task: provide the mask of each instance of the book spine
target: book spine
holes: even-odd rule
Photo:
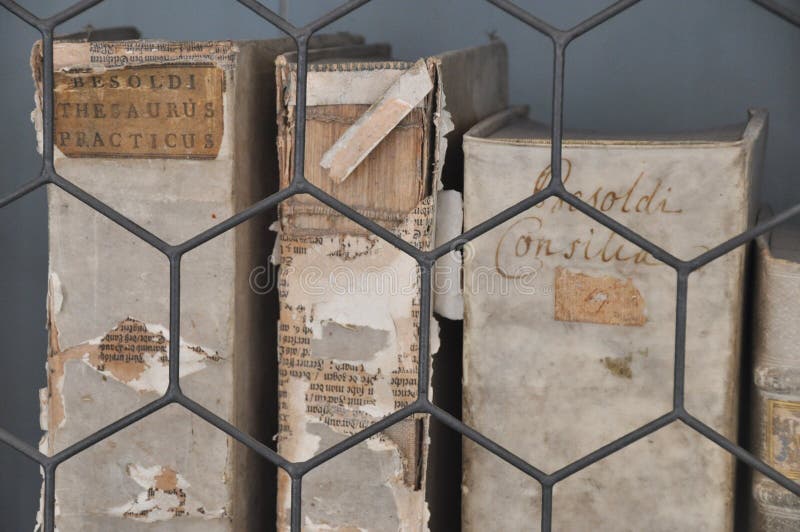
[[[417,397],[420,306],[416,264],[412,258],[309,197],[294,197],[281,205],[279,299],[279,452],[291,461],[304,461],[414,401]],[[320,158],[367,110],[370,102],[342,103],[314,91],[308,94],[305,177],[339,199],[390,228],[394,233],[423,250],[431,247],[433,207],[426,161],[430,113],[426,107],[414,109],[343,183],[335,183],[321,171]],[[425,502],[425,464],[427,457],[427,421],[415,414],[313,470],[303,479],[303,525],[313,530],[427,530],[427,510]],[[287,186],[292,176],[291,150],[294,140],[293,65],[279,62],[277,71],[279,91],[279,145],[282,185]],[[289,530],[290,479],[282,473],[278,486],[278,530]],[[351,73],[333,72],[328,87],[345,82]],[[314,87],[314,72],[308,82]]]
[[[439,352],[438,324],[429,316],[421,315],[418,265],[413,259],[339,213],[309,197],[297,195],[281,205],[279,368],[280,424],[279,451],[291,460],[306,460],[391,413],[412,404],[417,397],[420,322],[431,319],[430,354]],[[351,51],[331,50],[317,55],[309,71],[304,178],[424,251],[431,248],[439,214],[435,206],[443,182],[456,187],[460,181],[460,136],[476,121],[507,106],[507,58],[505,45],[497,40],[489,45],[456,51],[412,63],[384,61],[385,47],[378,45]],[[314,530],[342,529],[427,531],[429,515],[426,499],[429,476],[429,427],[427,417],[413,415],[311,472],[303,486],[303,524]],[[293,174],[295,67],[286,57],[278,59],[281,186],[288,186]],[[290,482],[284,474],[279,483],[278,528],[288,530]],[[454,208],[451,195],[446,215],[450,233],[460,231],[460,208]],[[429,501],[442,500],[432,468]],[[345,62],[351,52],[370,61]],[[453,520],[444,507],[436,509],[446,522]]]
[[[246,323],[263,321],[266,315],[248,286],[249,263],[266,244],[250,237],[252,228],[241,227],[222,235],[184,257],[181,266],[181,338],[169,338],[169,265],[163,254],[57,187],[48,189],[50,249],[48,305],[49,350],[47,365],[48,387],[41,392],[43,437],[40,450],[52,456],[92,433],[155,400],[168,389],[169,342],[179,342],[181,391],[215,414],[254,434],[264,422],[240,416],[241,406],[250,404],[252,387],[242,385],[243,394],[234,394],[240,367],[259,373],[248,349],[235,350]],[[243,60],[269,66],[276,53],[269,46],[215,42],[114,41],[55,44],[55,169],[61,175],[165,241],[181,242],[235,213],[240,203],[251,204],[259,187],[241,167],[260,177],[264,162],[235,149],[238,129],[256,112],[252,88],[238,85]],[[215,532],[252,529],[253,507],[248,513],[237,497],[245,477],[237,465],[250,463],[246,449],[229,441],[227,435],[175,404],[157,411],[90,447],[59,467],[56,486],[56,527],[62,531],[193,530]],[[38,48],[33,55],[34,75],[40,95],[41,62]],[[247,476],[249,490],[263,491],[264,481]],[[41,107],[33,114],[41,140]],[[248,347],[260,355],[264,344]]]
[[[671,410],[673,403],[673,375],[675,351],[676,281],[674,269],[554,196],[472,241],[465,256],[464,421],[544,471],[558,471]],[[686,260],[748,228],[751,217],[749,204],[766,125],[765,113],[755,113],[741,139],[662,143],[597,139],[565,141],[562,165],[565,188],[593,207],[645,236],[673,254]],[[701,530],[727,532],[733,528],[734,459],[699,434],[674,422],[572,475],[556,486],[553,527],[560,530]],[[685,400],[688,410],[729,438],[736,439],[738,372],[745,248],[740,248],[690,275],[687,304]],[[550,180],[550,147],[519,109],[486,121],[465,137],[465,228],[473,227],[522,198],[545,188]],[[541,491],[536,481],[506,467],[472,442],[464,442],[463,530],[472,531],[492,529],[516,530],[541,521]],[[503,187],[497,187],[497,176],[504,176]]]
[[[800,354],[797,347],[800,343],[800,332],[797,326],[798,306],[800,299],[800,264],[774,257],[771,253],[766,238],[757,239],[754,351],[753,383],[754,387],[753,420],[753,444],[758,457],[794,481],[800,480]],[[751,529],[758,532],[788,532],[800,529],[800,499],[754,470],[752,487],[753,507]]]

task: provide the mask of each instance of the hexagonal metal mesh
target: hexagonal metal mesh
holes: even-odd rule
[[[53,43],[55,27],[105,0],[82,0],[50,18],[39,18],[12,0],[0,0],[1,5],[41,33],[43,45],[43,163],[40,175],[0,200],[1,208],[46,184],[57,186],[163,253],[170,263],[170,338],[180,338],[180,267],[182,255],[298,193],[309,194],[416,259],[420,268],[421,290],[418,397],[415,402],[306,461],[291,462],[183,394],[179,381],[178,341],[169,344],[169,387],[163,396],[77,442],[53,456],[48,456],[0,427],[0,441],[40,464],[44,473],[44,532],[54,531],[55,475],[58,465],[126,427],[168,405],[179,404],[285,471],[292,479],[291,508],[291,531],[301,531],[301,488],[305,473],[412,414],[428,414],[541,483],[541,531],[551,531],[553,487],[556,483],[669,424],[679,420],[799,497],[800,486],[689,413],[684,407],[687,283],[690,273],[800,213],[800,203],[688,261],[682,261],[564,189],[561,165],[565,52],[568,44],[641,0],[620,0],[566,31],[552,26],[509,0],[485,0],[552,40],[554,51],[551,145],[552,179],[547,188],[519,202],[433,250],[423,252],[307,181],[304,176],[306,88],[309,37],[371,0],[351,0],[305,26],[297,27],[255,0],[236,0],[295,40],[298,52],[296,129],[293,179],[290,185],[179,245],[170,245],[55,172],[53,159],[54,147]],[[437,259],[552,196],[559,198],[675,269],[677,277],[673,403],[673,410],[562,468],[548,475],[433,404],[428,395],[429,341],[432,267]],[[799,28],[800,16],[775,0],[752,0]]]

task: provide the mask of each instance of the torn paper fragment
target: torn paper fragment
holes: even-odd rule
[[[48,360],[48,374],[50,395],[46,422],[50,431],[62,426],[65,420],[65,406],[63,398],[63,385],[66,362],[78,359],[105,377],[125,384],[139,392],[165,393],[169,380],[168,366],[169,332],[163,326],[148,324],[129,317],[119,323],[103,336],[51,354]],[[184,377],[202,370],[209,362],[217,362],[223,359],[220,355],[202,347],[190,345],[181,340],[179,353],[180,361],[180,376]],[[51,332],[56,331],[55,323],[51,323]],[[51,341],[51,348],[58,346]]]
[[[461,281],[461,263],[460,250],[454,249],[437,260],[434,272],[433,308],[436,313],[448,319],[455,320],[463,320],[463,301]],[[461,235],[463,222],[462,196],[460,192],[453,190],[441,190],[437,196],[437,211],[435,233],[435,247],[438,247]]]
[[[108,509],[109,514],[145,523],[151,523],[170,520],[175,517],[195,515],[200,516],[204,519],[215,519],[223,516],[227,513],[224,508],[212,509],[204,507],[203,503],[194,499],[189,491],[190,485],[184,477],[172,468],[167,466],[157,466],[148,467],[129,463],[126,474],[143,489],[132,502]]]
[[[396,411],[413,403],[417,397],[420,305],[419,271],[413,258],[375,236],[332,235],[292,237],[280,234],[281,247],[280,283],[282,287],[279,332],[279,452],[295,461],[307,460],[348,435],[354,434]],[[379,474],[370,475],[372,498],[381,492],[407,523],[420,523],[419,509],[424,503],[425,420],[412,416],[367,441],[367,445],[354,449],[363,465],[368,459]],[[393,232],[422,249],[430,249],[434,198],[428,195]],[[315,509],[303,510],[314,521],[309,530],[325,530],[325,523],[339,523],[333,530],[351,530],[340,523],[358,524],[334,512],[338,492],[325,491],[323,483],[315,488],[320,499]],[[284,484],[280,489],[279,511],[283,517],[288,513],[288,492]],[[438,351],[438,330],[433,319],[431,353]],[[331,467],[352,467],[355,457],[344,461],[333,461]],[[337,472],[335,478],[365,479]],[[313,275],[317,270],[331,275]],[[361,527],[369,522],[361,516]]]
[[[268,228],[269,231],[276,233],[276,236],[272,251],[269,257],[269,263],[272,265],[280,265],[281,261],[280,252],[280,221],[273,221]]]
[[[330,178],[338,183],[344,181],[352,172],[372,151],[433,89],[433,85],[426,61],[421,58],[393,84],[389,88],[378,101],[369,108],[336,142],[322,157],[320,165],[329,171]]]

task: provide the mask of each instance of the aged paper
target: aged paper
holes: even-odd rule
[[[49,188],[48,387],[41,391],[41,451],[50,456],[158,398],[168,387],[168,343],[179,342],[181,389],[189,397],[244,431],[267,440],[267,418],[257,404],[262,401],[268,353],[276,350],[263,331],[268,319],[264,296],[252,291],[249,273],[266,259],[266,220],[261,216],[224,234],[184,256],[181,266],[181,338],[169,338],[169,264],[163,254],[55,186]],[[274,145],[274,128],[264,128],[262,116],[274,116],[274,79],[270,74],[276,56],[293,48],[289,39],[230,43],[143,41],[55,43],[56,115],[55,167],[59,174],[169,243],[184,241],[267,195],[266,175],[276,176],[277,158],[267,148]],[[259,529],[267,520],[269,471],[266,462],[181,406],[171,405],[135,423],[59,465],[56,486],[56,527],[62,532],[148,531],[153,532],[233,532]],[[38,44],[32,53],[36,108],[32,115],[41,147],[41,52]],[[324,43],[346,42],[352,38],[319,38]]]
[[[419,360],[418,324],[432,316],[421,316],[417,261],[311,197],[296,196],[280,205],[280,248],[279,398],[280,402],[279,452],[291,460],[306,460],[417,399]],[[311,55],[308,83],[309,90],[306,129],[305,178],[420,249],[431,249],[435,238],[437,193],[442,187],[447,136],[454,130],[453,116],[459,116],[460,134],[477,119],[505,106],[505,46],[496,44],[409,63],[386,60],[386,47],[373,46],[360,50],[330,50]],[[309,531],[356,530],[375,532],[421,532],[428,529],[429,511],[426,501],[429,438],[427,418],[412,416],[310,472],[303,486],[303,527]],[[279,150],[282,186],[287,186],[293,175],[295,65],[290,53],[276,61],[279,92]],[[284,475],[279,478],[278,530],[289,530],[290,480]],[[431,354],[438,352],[438,326],[431,322]],[[453,100],[445,101],[444,72],[450,77]],[[472,94],[463,79],[480,79]]]
[[[412,258],[376,237],[341,235],[321,237],[281,237],[279,356],[279,449],[289,460],[306,460],[344,436],[355,434],[380,419],[410,404],[416,399],[418,383],[418,329],[420,318],[417,264]],[[410,418],[369,441],[368,448],[395,454],[397,470],[375,476],[387,484],[374,494],[376,504],[389,504],[395,514],[408,516],[404,530],[421,530],[425,522],[423,480],[423,421]],[[349,517],[347,524],[369,529],[369,523],[359,521],[357,507],[340,514],[331,493],[322,492],[323,498],[316,506],[305,509],[306,519],[323,529]],[[429,247],[431,235],[432,201],[427,197],[397,230],[397,234],[424,249]],[[288,489],[282,489],[279,511],[288,512]],[[312,480],[307,487],[313,493],[318,490]],[[377,524],[375,530],[385,530]]]
[[[472,241],[465,255],[464,421],[545,472],[553,472],[672,410],[675,344],[676,274],[673,269],[554,196]],[[565,140],[562,165],[565,187],[602,212],[628,226],[681,258],[689,259],[746,229],[754,216],[749,204],[765,133],[766,113],[754,113],[748,125],[738,129],[738,136],[658,141],[569,136]],[[676,423],[558,483],[554,491],[554,529],[670,532],[676,530],[731,531],[733,516],[734,458],[682,425]],[[688,292],[686,408],[728,438],[737,438],[739,343],[745,252],[740,248],[690,275]],[[522,118],[526,112],[517,108],[486,121],[465,137],[465,228],[470,228],[544,187],[550,182],[550,147],[545,129]],[[497,460],[469,443],[465,445],[463,526],[465,531],[539,529],[540,491],[536,481],[521,490],[518,482],[506,482]]]
[[[224,130],[222,97],[225,87],[224,70],[215,66],[195,66],[186,64],[165,66],[136,66],[102,72],[57,72],[55,76],[55,141],[58,148],[68,157],[126,157],[215,158],[219,150]]]

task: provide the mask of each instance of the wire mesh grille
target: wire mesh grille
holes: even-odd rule
[[[418,396],[415,402],[303,462],[291,462],[186,396],[180,389],[178,342],[169,343],[169,386],[163,396],[49,457],[0,427],[0,441],[41,465],[44,475],[43,531],[54,531],[55,474],[59,464],[167,405],[179,404],[285,471],[291,477],[291,531],[301,531],[301,497],[303,476],[311,470],[413,414],[428,414],[541,483],[541,531],[551,531],[553,488],[558,482],[673,422],[680,421],[799,497],[800,486],[689,413],[684,406],[687,287],[689,274],[800,213],[800,203],[688,261],[681,260],[567,191],[563,183],[561,166],[565,52],[571,42],[641,1],[620,0],[566,31],[553,26],[508,0],[485,0],[552,40],[553,50],[551,149],[551,182],[545,189],[524,199],[431,251],[422,251],[307,181],[304,174],[307,65],[310,36],[372,0],[351,0],[303,27],[295,26],[256,0],[236,0],[293,39],[297,47],[297,104],[293,178],[290,185],[178,245],[170,245],[57,173],[53,161],[54,147],[53,41],[55,28],[105,0],[82,0],[50,18],[39,18],[12,0],[0,0],[2,6],[41,33],[43,46],[43,164],[39,175],[0,200],[0,209],[44,185],[55,185],[163,253],[170,264],[169,338],[180,338],[180,284],[181,256],[296,194],[309,194],[414,258],[419,265],[421,289]],[[676,270],[677,279],[673,400],[673,410],[548,475],[432,403],[428,395],[430,346],[431,282],[434,261],[554,195]],[[800,28],[800,15],[774,0],[752,0],[759,5]]]

